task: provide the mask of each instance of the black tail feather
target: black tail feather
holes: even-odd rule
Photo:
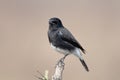
[[[82,64],[86,70],[87,71],[89,72],[88,66],[86,64],[84,60],[80,59],[80,60]]]

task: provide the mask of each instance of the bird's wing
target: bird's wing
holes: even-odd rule
[[[61,39],[69,43],[78,48],[80,48],[80,49],[85,55],[85,50],[79,43],[73,36],[66,28],[62,28],[59,30],[59,34],[61,38]]]

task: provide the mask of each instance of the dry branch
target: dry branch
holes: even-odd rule
[[[62,76],[64,68],[65,63],[64,65],[64,59],[61,59],[57,64],[56,66],[54,75],[52,76],[52,80],[62,80]]]
[[[55,70],[55,72],[53,76],[52,75],[52,80],[62,80],[62,76],[65,64],[64,65],[64,60],[66,56],[62,58],[61,58],[56,65]],[[48,78],[48,71],[45,71],[45,75],[42,75],[38,70],[37,73],[38,73],[42,76],[40,77],[35,75],[35,77],[39,79],[40,80],[51,80],[49,79]]]

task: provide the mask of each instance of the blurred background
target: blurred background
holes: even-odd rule
[[[49,77],[51,78],[52,74],[54,73],[55,65],[60,58],[64,56],[63,55],[56,52],[51,48],[49,44],[47,35],[48,27],[48,22],[49,18],[56,17],[60,18],[62,21],[65,27],[67,27],[73,34],[80,43],[86,50],[87,54],[83,56],[88,66],[89,66],[90,72],[86,72],[83,67],[79,61],[75,56],[71,55],[66,58],[65,63],[65,69],[63,75],[63,80],[120,80],[120,25],[120,0],[0,0],[0,80],[39,80],[33,76],[36,75],[40,75],[35,71],[39,70],[43,75],[45,71],[45,70],[49,70]]]

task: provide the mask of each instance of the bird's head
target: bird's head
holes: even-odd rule
[[[49,27],[52,28],[58,28],[63,27],[61,20],[59,18],[53,17],[54,18],[50,18],[49,21]]]

